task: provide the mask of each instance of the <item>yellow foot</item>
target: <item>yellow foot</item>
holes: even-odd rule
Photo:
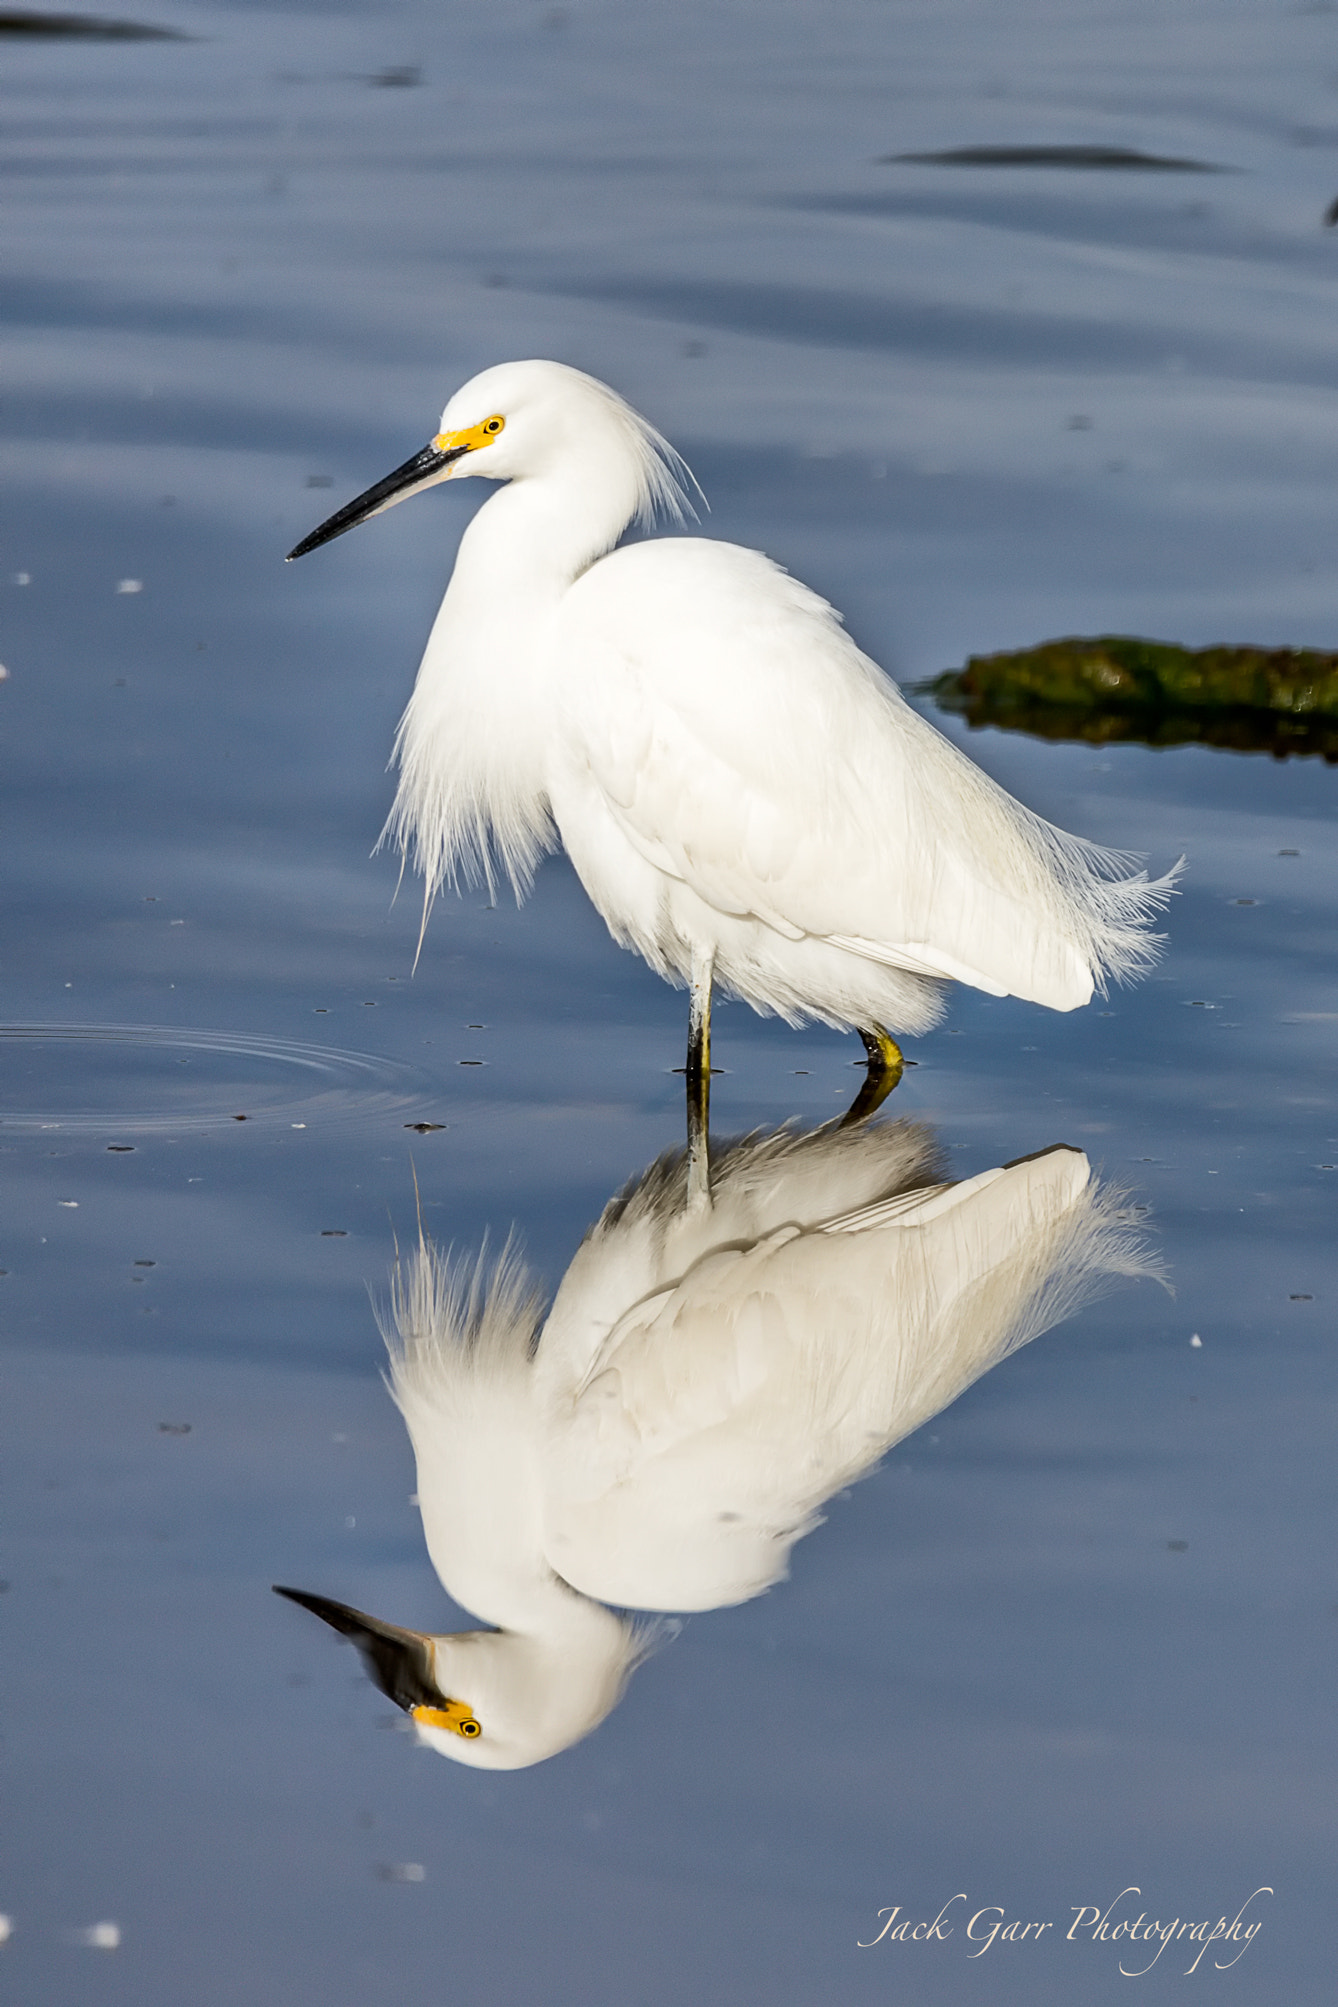
[[[899,1047],[886,1031],[876,1027],[872,1031],[860,1029],[860,1035],[867,1057],[866,1077],[853,1103],[843,1119],[842,1126],[855,1126],[867,1120],[878,1108],[901,1080],[904,1069],[904,1059]]]

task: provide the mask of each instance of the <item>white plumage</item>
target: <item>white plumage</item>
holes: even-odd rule
[[[586,1733],[609,1712],[649,1638],[645,1626],[614,1610],[699,1611],[752,1598],[785,1575],[791,1544],[818,1523],[821,1504],[1018,1346],[1070,1311],[1102,1277],[1152,1269],[1076,1151],[1061,1148],[955,1185],[939,1184],[936,1145],[922,1126],[902,1124],[748,1138],[718,1156],[710,1211],[688,1207],[685,1154],[671,1152],[607,1209],[573,1260],[546,1318],[517,1260],[453,1267],[423,1244],[399,1272],[387,1329],[393,1390],[414,1444],[424,1534],[435,1570],[453,1598],[495,1630],[413,1639],[431,1687],[478,1725],[471,1738],[417,1715],[423,1739],[469,1765],[509,1769],[545,1758]],[[306,1599],[319,1614],[359,1638],[343,1607]],[[362,1637],[386,1640],[390,1628],[357,1615]]]
[[[1095,985],[1142,970],[1156,951],[1147,923],[1172,886],[1130,871],[1130,859],[1058,831],[1013,800],[905,703],[894,684],[852,643],[832,608],[757,552],[693,537],[661,538],[613,549],[630,522],[687,511],[686,468],[666,442],[605,385],[558,363],[533,361],[490,368],[455,393],[432,445],[323,525],[292,554],[296,557],[423,486],[472,473],[506,482],[467,527],[396,743],[401,777],[386,831],[425,875],[425,913],[442,883],[504,871],[521,896],[541,855],[560,841],[612,934],[672,981],[692,983],[708,1006],[712,978],[760,1011],[847,1027],[924,1031],[940,1016],[946,978],[1068,1011],[1089,1001]]]

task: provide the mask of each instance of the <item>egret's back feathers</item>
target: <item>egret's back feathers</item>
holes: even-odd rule
[[[811,1229],[785,1225],[749,1246],[727,1245],[703,1256],[678,1284],[641,1301],[615,1325],[547,1440],[545,1520],[548,1549],[572,1585],[608,1601],[684,1610],[743,1600],[784,1575],[790,1545],[814,1524],[824,1499],[871,1468],[887,1449],[958,1397],[973,1382],[1113,1273],[1145,1272],[1111,1206],[1096,1195],[1081,1153],[1059,1150],[971,1181],[884,1202]]]
[[[585,1598],[626,1608],[696,1610],[750,1597],[784,1574],[789,1546],[815,1522],[823,1501],[1110,1276],[1151,1271],[1114,1200],[1098,1193],[1082,1153],[1061,1148],[956,1185],[941,1184],[933,1138],[917,1124],[891,1124],[866,1130],[750,1138],[718,1158],[710,1213],[683,1210],[681,1156],[672,1152],[610,1206],[573,1261],[539,1334],[535,1296],[511,1255],[490,1271],[466,1265],[458,1275],[425,1244],[410,1261],[395,1300],[391,1381],[417,1450],[425,1533],[438,1571],[458,1600],[492,1621],[523,1628],[537,1606],[557,1625]]]
[[[934,1133],[921,1123],[905,1120],[849,1129],[837,1121],[809,1133],[790,1128],[756,1133],[712,1148],[712,1203],[708,1211],[688,1205],[689,1154],[681,1147],[667,1151],[607,1205],[570,1263],[548,1314],[535,1363],[535,1377],[545,1396],[583,1381],[614,1325],[636,1305],[680,1281],[704,1255],[727,1245],[749,1246],[786,1225],[808,1225],[932,1183],[944,1173],[944,1158]]]
[[[552,767],[554,813],[579,870],[609,924],[657,966],[682,966],[682,947],[666,940],[665,905],[689,932],[713,914],[727,951],[716,963],[721,980],[755,1006],[797,1020],[807,1016],[921,1029],[941,1012],[937,977],[1069,1009],[1089,1000],[1094,983],[1134,972],[1156,953],[1145,925],[1171,888],[1129,871],[1129,859],[1066,835],[1018,804],[905,703],[895,685],[856,648],[829,606],[758,553],[690,538],[627,546],[587,572],[568,592],[557,618],[555,660],[566,758]],[[599,857],[612,847],[611,828],[670,889],[640,933],[623,880],[601,901]],[[795,962],[794,943],[876,966],[844,969],[849,988],[878,991],[893,971],[911,980],[893,987],[888,1011],[864,1010],[811,965]]]

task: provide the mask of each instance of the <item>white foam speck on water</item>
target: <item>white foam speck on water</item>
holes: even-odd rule
[[[118,1949],[121,1943],[121,1930],[119,1924],[111,1920],[103,1920],[74,1932],[74,1938],[77,1943],[87,1948],[110,1951]]]

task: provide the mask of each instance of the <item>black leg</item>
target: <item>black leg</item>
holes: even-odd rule
[[[690,1001],[689,1038],[685,1072],[687,1105],[688,1165],[688,1201],[690,1206],[710,1206],[709,1125],[710,1082],[710,1026],[713,959],[694,963]]]

